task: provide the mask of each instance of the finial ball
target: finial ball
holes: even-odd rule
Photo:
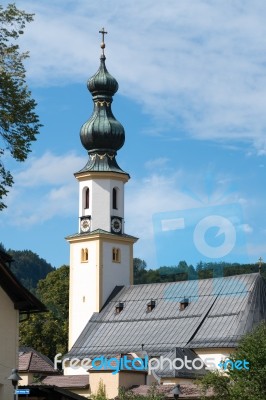
[[[103,41],[101,44],[101,48],[104,49],[105,47],[105,43]]]

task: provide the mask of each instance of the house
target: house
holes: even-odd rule
[[[7,379],[10,375],[12,369],[18,367],[18,349],[19,327],[19,321],[27,317],[30,313],[41,312],[46,310],[44,305],[24,287],[21,284],[10,270],[10,265],[13,260],[8,254],[1,250],[0,251],[0,316],[1,320],[0,329],[0,399],[5,400],[12,397],[13,389],[11,382]]]
[[[126,233],[124,213],[124,195],[125,185],[130,178],[129,174],[121,169],[116,160],[117,153],[126,140],[123,126],[115,119],[111,109],[113,98],[118,89],[118,83],[107,70],[104,39],[106,32],[102,29],[102,51],[99,70],[88,80],[88,88],[93,98],[94,108],[91,116],[81,127],[80,135],[82,144],[88,153],[88,161],[82,169],[74,174],[79,184],[78,223],[78,232],[66,237],[70,245],[69,347],[69,351],[64,360],[64,375],[89,375],[90,387],[87,394],[96,392],[99,382],[103,380],[109,399],[117,396],[119,387],[144,386],[159,379],[164,384],[188,385],[194,378],[204,375],[206,367],[217,368],[220,361],[234,351],[241,337],[266,318],[266,283],[260,274],[256,274],[177,282],[142,285],[133,285],[133,245],[139,239]],[[139,366],[146,357],[155,359],[154,364],[161,362],[163,356],[168,359],[147,375],[147,369]],[[120,370],[114,371],[118,364]]]
[[[19,386],[29,385],[35,382],[39,382],[48,376],[59,375],[59,371],[54,369],[54,364],[49,358],[32,348],[23,346],[19,348],[19,358],[18,369],[19,375],[22,379],[19,382]]]
[[[62,376],[60,372],[54,368],[54,363],[46,356],[32,348],[23,346],[19,348],[19,367],[18,369],[19,375],[22,379],[19,382],[19,389],[25,389],[30,392],[24,396],[29,400],[38,398],[45,399],[57,399],[59,400],[72,399],[76,400],[85,398],[83,396],[89,392],[89,379],[88,375],[76,376],[78,375],[70,376]]]

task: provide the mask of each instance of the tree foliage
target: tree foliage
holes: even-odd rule
[[[37,295],[49,310],[46,314],[35,314],[30,316],[29,320],[20,323],[20,345],[32,347],[52,359],[58,353],[66,354],[67,350],[68,338],[68,309],[69,287],[69,267],[65,265],[49,273],[45,279],[39,281],[37,289]]]
[[[258,264],[245,264],[222,262],[204,262],[200,261],[196,266],[196,268],[192,265],[188,265],[185,260],[179,261],[177,265],[171,266],[162,266],[157,269],[147,269],[147,265],[145,261],[138,258],[134,258],[133,266],[134,268],[134,284],[156,283],[163,282],[168,282],[181,281],[195,279],[204,279],[216,277],[228,276],[258,272]],[[266,265],[262,265],[262,274],[266,279]]]
[[[34,293],[35,293],[37,286],[39,281],[46,278],[47,274],[55,270],[51,265],[41,258],[35,253],[29,250],[18,251],[12,250],[7,250],[14,260],[11,265],[11,270],[16,276],[24,286]]]
[[[36,102],[32,97],[26,83],[26,71],[23,63],[30,55],[26,52],[21,52],[16,41],[24,32],[25,25],[33,20],[33,14],[29,14],[16,8],[15,4],[10,4],[5,8],[0,4],[0,210],[6,207],[2,200],[8,193],[8,187],[11,187],[13,183],[13,178],[10,172],[5,167],[1,159],[7,153],[11,155],[16,161],[24,161],[27,157],[30,150],[31,143],[36,140],[36,136],[39,132],[40,125],[38,117],[35,112]]]
[[[99,383],[96,393],[91,395],[92,400],[107,400],[106,391],[105,385],[104,384],[102,380],[100,380]]]
[[[236,352],[229,356],[234,363],[237,360],[245,360],[249,362],[249,370],[243,369],[229,368],[226,373],[211,372],[203,378],[200,384],[204,391],[208,388],[212,388],[214,393],[212,400],[218,400],[222,399],[229,400],[266,400],[266,323],[263,322],[249,334],[243,337]]]

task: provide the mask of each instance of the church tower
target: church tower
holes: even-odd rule
[[[100,66],[96,74],[89,79],[87,85],[94,101],[94,110],[88,121],[81,127],[80,136],[82,144],[88,153],[88,161],[84,168],[74,174],[79,183],[79,210],[78,233],[66,238],[70,244],[70,286],[69,309],[69,348],[71,348],[94,312],[99,312],[116,286],[133,284],[133,245],[138,238],[125,234],[124,226],[124,185],[130,179],[129,174],[123,171],[117,163],[116,158],[117,151],[123,146],[125,139],[124,127],[115,118],[111,109],[113,97],[118,89],[118,84],[108,71],[105,64],[106,58],[104,52],[105,47],[104,38],[105,32],[103,28],[100,32],[102,36]]]

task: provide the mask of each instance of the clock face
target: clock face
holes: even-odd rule
[[[88,232],[90,228],[90,219],[86,218],[84,219],[82,219],[80,223],[80,227],[82,232]]]
[[[118,218],[113,218],[111,221],[111,228],[114,233],[121,233],[122,229],[122,224],[120,219]]]

